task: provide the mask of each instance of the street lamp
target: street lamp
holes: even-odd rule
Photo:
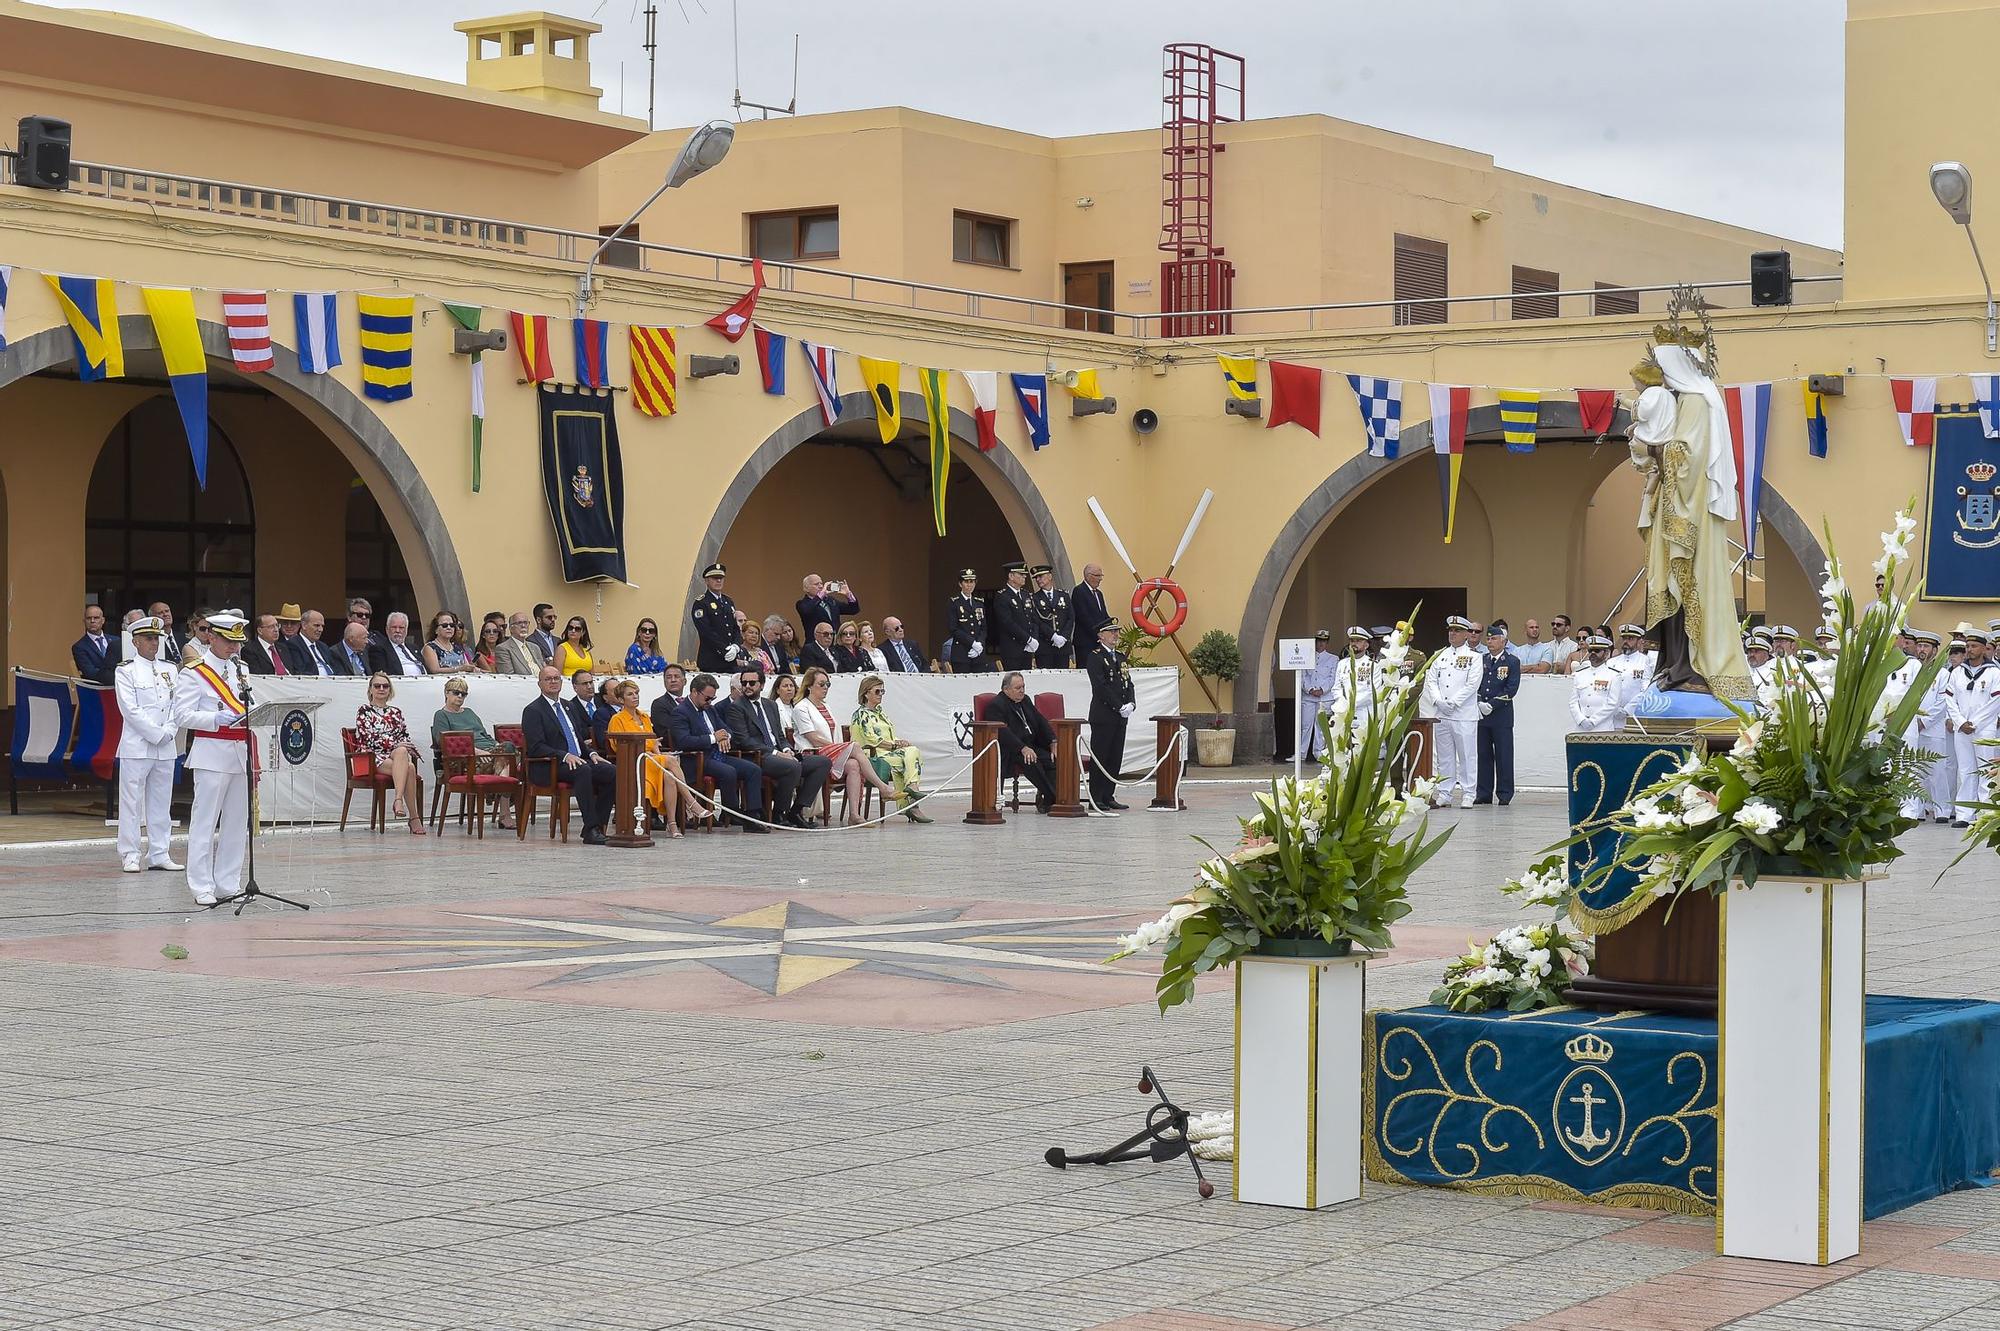
[[[1929,178],[1932,193],[1954,222],[1964,227],[1985,287],[1986,297],[1986,342],[1989,355],[2000,350],[2000,315],[1975,237],[1971,230],[1970,173],[1966,166],[1957,161],[1935,163],[1930,169]]]
[[[612,244],[625,239],[625,234],[645,211],[668,190],[676,188],[720,163],[727,154],[733,142],[734,128],[732,124],[717,120],[698,127],[684,144],[661,184],[616,230],[607,235],[590,257],[579,280],[575,303],[576,318],[585,317],[595,267],[601,256]]]

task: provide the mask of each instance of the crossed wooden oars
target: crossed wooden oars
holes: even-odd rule
[[[1177,631],[1186,614],[1186,595],[1171,579],[1179,561],[1191,542],[1213,499],[1213,491],[1205,487],[1164,576],[1142,580],[1134,563],[1097,498],[1093,495],[1087,499],[1087,505],[1136,583],[1133,604],[1134,620],[1142,631],[1155,638],[1164,637],[1174,643],[1213,709],[1219,710],[1219,702],[1194,667],[1187,651],[1177,636]],[[1164,596],[1172,598],[1177,614],[1163,621],[1157,610],[1158,600]],[[1164,632],[1156,632],[1141,620],[1142,616],[1156,625],[1168,625]]]

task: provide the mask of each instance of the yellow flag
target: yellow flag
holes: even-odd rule
[[[900,362],[856,356],[860,371],[875,410],[881,441],[885,444],[895,441],[900,429]]]
[[[1061,381],[1073,398],[1088,400],[1096,400],[1104,396],[1098,382],[1098,371],[1094,369],[1076,371],[1068,371],[1061,377]]]
[[[87,382],[123,377],[125,370],[114,283],[108,279],[83,276],[43,274],[73,334],[79,379]]]
[[[1256,359],[1252,357],[1243,357],[1218,354],[1217,358],[1224,376],[1227,391],[1232,398],[1245,401],[1256,401],[1259,397]]]
[[[157,338],[165,369],[170,378],[188,374],[203,374],[206,370],[206,356],[201,341],[191,290],[182,288],[144,287],[142,296]]]

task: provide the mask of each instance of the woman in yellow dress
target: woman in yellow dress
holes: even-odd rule
[[[558,642],[556,656],[553,661],[560,669],[565,679],[570,679],[578,670],[594,671],[595,667],[590,637],[586,621],[581,616],[573,616],[566,622],[562,640]]]
[[[666,830],[670,839],[683,837],[676,815],[685,794],[678,780],[682,770],[676,754],[661,752],[658,739],[648,739],[639,762],[644,801],[656,814],[655,830]],[[640,688],[636,681],[627,679],[612,686],[612,698],[619,708],[608,721],[608,733],[642,733],[651,731],[650,719],[639,709]],[[663,820],[664,829],[656,825]]]
[[[882,677],[871,675],[862,680],[858,692],[860,704],[852,717],[851,734],[876,769],[891,780],[900,810],[913,823],[933,822],[915,801],[922,797],[920,752],[914,744],[897,738],[892,725],[882,708],[885,686]]]

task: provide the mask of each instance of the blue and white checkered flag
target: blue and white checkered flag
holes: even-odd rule
[[[1388,459],[1398,458],[1402,407],[1403,381],[1350,374],[1348,378],[1356,397],[1361,416],[1368,435],[1367,451],[1372,456]]]

